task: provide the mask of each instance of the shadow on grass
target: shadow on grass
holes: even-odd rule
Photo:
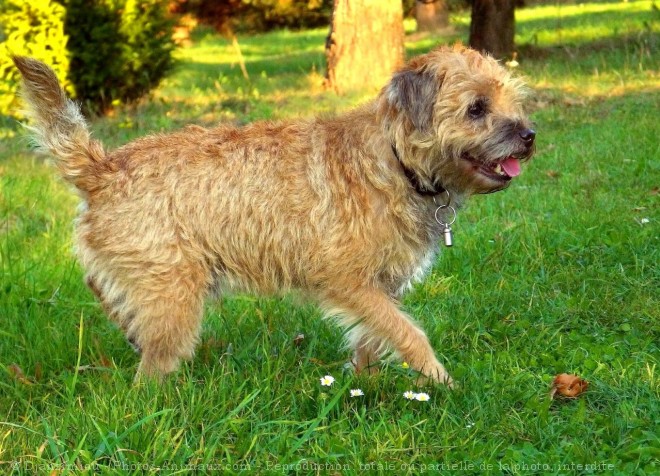
[[[244,54],[252,54],[264,56],[278,56],[284,51],[296,52],[305,51],[315,48],[320,44],[321,50],[325,43],[328,30],[321,28],[306,30],[295,31],[287,30],[276,30],[265,33],[250,35],[238,35],[237,40]],[[231,44],[231,39],[221,36],[212,29],[205,27],[198,27],[191,35],[194,42],[201,46],[226,46]]]
[[[260,59],[245,57],[245,65],[250,79],[256,76],[266,76],[275,79],[280,75],[286,75],[290,84],[293,76],[306,74],[312,71],[322,71],[325,67],[324,53],[306,52],[279,54],[273,57]],[[203,89],[212,87],[223,75],[235,80],[244,81],[238,61],[224,61],[212,62],[187,58],[179,61],[177,68],[180,72],[182,79],[195,80],[195,86]],[[299,87],[299,83],[295,82],[289,86]]]
[[[645,25],[649,28],[649,22],[660,20],[660,16],[657,11],[646,11],[628,12],[614,11],[596,12],[587,11],[570,14],[564,14],[560,13],[555,16],[548,16],[543,18],[525,19],[517,20],[516,25],[520,35],[529,35],[534,32],[555,32],[559,30],[568,30],[579,31],[584,29],[603,31],[611,31],[612,25],[621,24],[624,30],[638,30],[640,26]],[[621,15],[625,15],[625,22],[621,21]],[[562,38],[558,32],[558,38]],[[585,36],[585,40],[590,39]]]
[[[612,35],[607,37],[601,37],[593,41],[577,43],[569,43],[547,46],[539,46],[533,43],[522,43],[517,46],[517,50],[522,58],[541,60],[551,59],[560,65],[567,65],[567,61],[572,63],[573,67],[578,67],[580,63],[587,65],[594,62],[595,55],[600,54],[608,55],[608,63],[612,68],[619,63],[622,58],[630,58],[635,55],[646,55],[650,67],[657,68],[658,61],[655,57],[658,45],[658,36],[651,33],[645,33]]]

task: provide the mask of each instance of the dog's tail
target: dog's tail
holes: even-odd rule
[[[26,57],[14,56],[12,60],[22,75],[22,95],[27,108],[26,112],[31,123],[28,127],[38,150],[49,153],[56,159],[55,163],[63,177],[85,195],[103,185],[105,172],[110,172],[103,147],[99,142],[92,139],[85,120],[78,106],[68,98],[61,87],[53,70],[40,61]]]

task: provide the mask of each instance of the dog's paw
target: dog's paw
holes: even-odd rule
[[[428,373],[425,372],[418,377],[415,382],[417,386],[422,387],[427,386],[444,385],[453,390],[457,388],[457,384],[447,372],[443,369],[444,370],[426,374]]]
[[[359,365],[356,359],[357,358],[353,358],[344,364],[344,371],[353,373],[357,375],[377,375],[380,371],[380,362],[374,362],[367,365]]]

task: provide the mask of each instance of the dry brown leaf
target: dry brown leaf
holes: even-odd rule
[[[19,379],[25,378],[24,372],[22,370],[18,364],[12,363],[7,368],[9,372],[14,378]]]
[[[556,376],[553,381],[550,393],[550,397],[553,398],[557,394],[564,397],[573,398],[577,397],[587,390],[588,386],[588,382],[576,375],[563,373]]]
[[[18,381],[24,384],[28,385],[32,385],[32,382],[25,375],[22,369],[17,364],[13,363],[8,366],[7,368],[11,376]]]
[[[303,342],[305,338],[305,335],[301,333],[300,333],[293,339],[293,343],[295,347],[299,347]]]

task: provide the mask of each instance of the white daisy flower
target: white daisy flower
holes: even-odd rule
[[[403,393],[404,398],[408,400],[412,400],[416,398],[416,394],[410,390]]]
[[[323,376],[320,380],[322,386],[330,386],[334,383],[335,379],[335,378],[329,375]]]
[[[353,397],[363,396],[364,394],[362,390],[360,389],[351,389],[350,392],[350,396]]]
[[[430,398],[430,396],[426,393],[418,393],[413,397],[418,401],[428,401]]]

